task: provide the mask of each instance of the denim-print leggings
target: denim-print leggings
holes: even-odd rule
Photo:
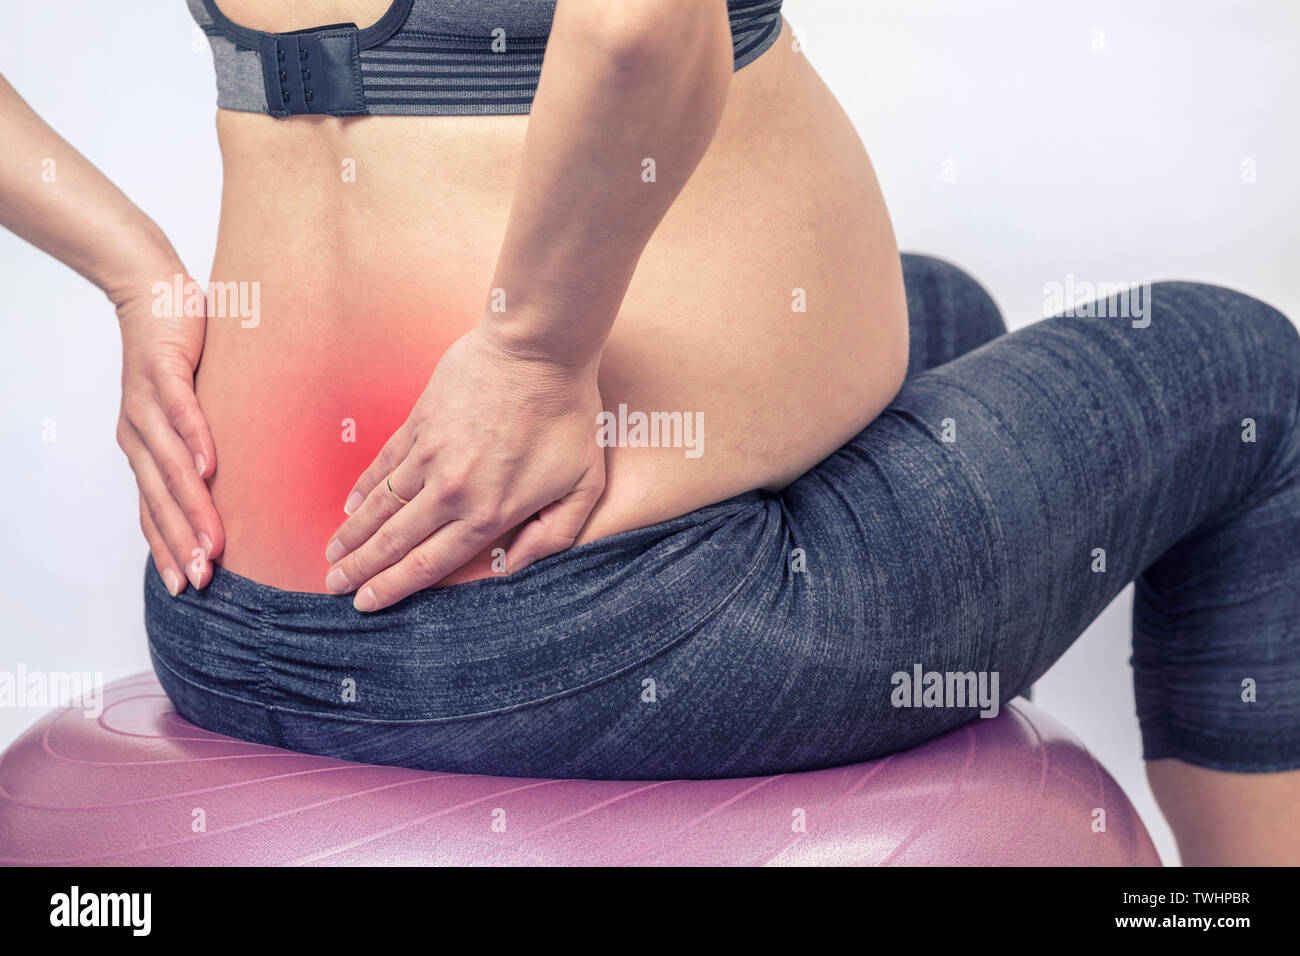
[[[970,276],[936,259],[905,256],[912,353],[908,379],[889,408],[851,441],[778,494],[747,493],[669,521],[571,549],[513,575],[425,591],[377,614],[356,613],[349,597],[282,591],[218,569],[208,589],[169,598],[151,567],[146,574],[146,624],[157,674],[181,715],[210,730],[314,754],[433,770],[523,776],[651,779],[771,774],[861,761],[905,749],[994,710],[1038,679],[1127,584],[1136,580],[1132,663],[1146,759],[1171,758],[1218,770],[1261,772],[1300,768],[1300,335],[1280,312],[1244,294],[1209,285],[1174,282],[1153,285],[1141,320],[1118,299],[1095,311],[1110,317],[1054,317],[1007,335],[994,302]]]

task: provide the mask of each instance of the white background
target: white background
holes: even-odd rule
[[[977,274],[1001,304],[1013,329],[1041,317],[1047,282],[1194,278],[1235,286],[1300,316],[1297,158],[1300,154],[1300,74],[1295,65],[1300,6],[1289,0],[874,0],[786,0],[786,11],[812,61],[854,121],[875,161],[902,248],[939,254]],[[145,550],[136,522],[136,491],[115,441],[120,350],[112,312],[99,292],[47,257],[0,233],[0,428],[3,546],[0,550],[0,669],[101,670],[109,681],[148,668],[142,624],[141,581]],[[181,0],[104,3],[100,0],[0,3],[0,69],[40,113],[161,224],[195,275],[206,275],[214,247],[220,183],[213,119],[215,90],[210,57]],[[1117,778],[1140,810],[1168,864],[1177,854],[1144,782],[1128,664],[1129,588],[1037,686],[1037,700],[1074,730]],[[8,744],[39,713],[0,708],[0,746]],[[55,422],[56,441],[41,441],[45,420]],[[1242,180],[1246,161],[1254,162],[1256,182]]]

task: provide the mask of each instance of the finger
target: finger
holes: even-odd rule
[[[205,418],[200,409],[194,390],[192,379],[177,375],[168,377],[159,383],[157,388],[160,404],[169,422],[182,439],[193,457],[195,469],[201,478],[207,478],[215,468],[215,445]]]
[[[139,497],[140,519],[141,527],[150,549],[154,564],[168,592],[174,597],[185,588],[185,579],[152,518],[142,493]]]
[[[374,611],[390,606],[416,592],[432,586],[466,563],[482,550],[496,535],[475,527],[469,521],[455,520],[445,525],[435,534],[414,548],[396,564],[365,582],[358,591],[353,606],[360,611]]]
[[[430,492],[422,492],[407,505],[399,505],[383,485],[372,493],[371,498],[386,496],[393,501],[391,506],[381,502],[374,507],[387,509],[390,516],[358,547],[333,564],[326,577],[326,588],[335,593],[344,593],[353,590],[385,570],[397,564],[415,548],[436,532],[453,517],[450,507]],[[372,505],[369,498],[353,518],[359,518]]]
[[[344,504],[344,513],[351,516],[383,481],[408,457],[412,444],[406,428],[402,426],[385,444],[370,466],[364,471],[354,486]],[[414,495],[404,495],[413,499]]]
[[[220,554],[224,543],[224,533],[207,485],[199,475],[186,445],[171,424],[160,405],[144,407],[132,423],[153,462],[167,494],[179,507],[202,549],[209,555]]]
[[[197,588],[203,587],[211,577],[211,568],[206,551],[200,543],[197,534],[179,506],[171,496],[156,463],[138,434],[133,431],[124,441],[123,446],[134,473],[147,510],[169,553],[186,578]]]
[[[603,484],[591,483],[577,487],[563,498],[541,509],[536,518],[528,522],[515,537],[506,555],[506,571],[512,574],[522,570],[539,559],[564,551],[571,547],[590,514],[603,489]]]
[[[416,461],[409,455],[371,489],[363,501],[342,524],[328,545],[325,559],[334,565],[371,539],[392,517],[420,496],[423,490],[424,478]],[[429,526],[424,536],[432,533],[438,526]]]

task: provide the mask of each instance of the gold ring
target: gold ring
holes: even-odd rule
[[[387,490],[403,505],[410,503],[408,499],[404,498],[395,491],[391,483],[391,473],[386,479]]]

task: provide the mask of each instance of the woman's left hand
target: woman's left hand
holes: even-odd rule
[[[571,546],[603,491],[605,478],[603,450],[597,442],[597,417],[603,409],[596,381],[596,362],[577,370],[534,357],[516,355],[479,327],[455,342],[442,357],[415,408],[356,484],[343,509],[349,516],[328,546],[326,587],[335,593],[358,592],[353,604],[362,612],[384,608],[447,577],[511,530],[523,524],[507,550],[504,566],[509,574]]]

